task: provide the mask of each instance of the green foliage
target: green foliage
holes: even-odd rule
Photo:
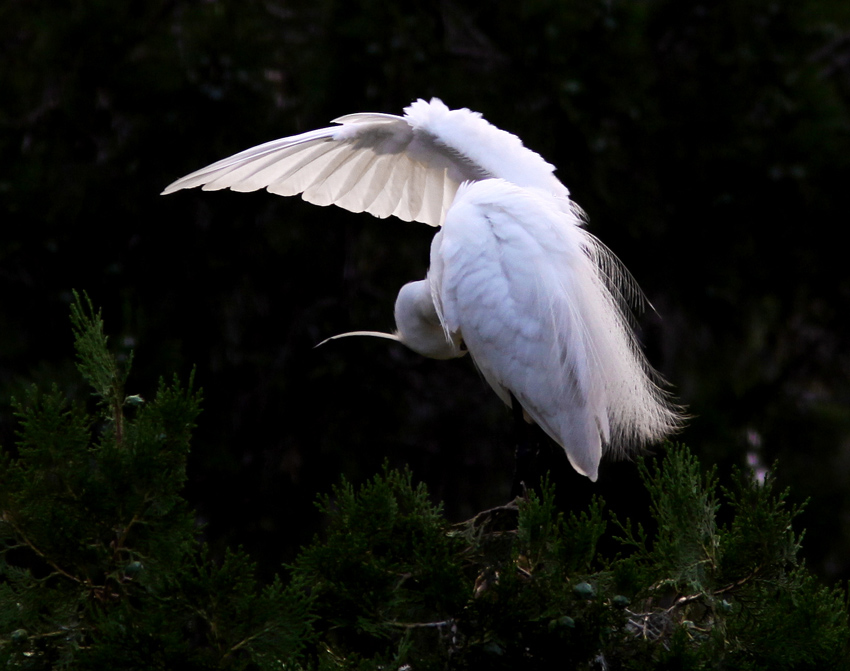
[[[219,564],[197,543],[194,516],[181,495],[191,432],[200,410],[200,394],[191,384],[161,382],[150,404],[137,395],[123,397],[130,361],[120,373],[114,356],[107,350],[102,321],[86,297],[77,297],[71,308],[79,370],[100,401],[95,415],[67,401],[56,388],[46,393],[33,388],[15,405],[19,423],[17,457],[3,452],[0,476],[0,663],[12,668],[42,669],[59,668],[279,668],[278,661],[295,655],[310,631],[306,598],[277,582],[261,590],[253,578],[254,566],[242,551],[230,552]]]
[[[844,591],[820,586],[798,558],[802,538],[791,526],[802,507],[790,505],[771,479],[736,472],[729,487],[719,487],[716,468],[705,473],[686,447],[671,446],[661,463],[638,465],[651,500],[649,529],[607,514],[599,497],[582,512],[557,511],[554,485],[545,479],[539,490],[452,526],[409,471],[384,470],[359,488],[344,480],[317,503],[328,521],[321,535],[302,551],[285,576],[263,586],[256,581],[253,561],[239,548],[216,559],[198,539],[194,517],[182,496],[191,433],[200,408],[200,393],[189,384],[161,382],[151,402],[124,392],[130,368],[108,352],[101,318],[86,298],[77,297],[72,313],[79,369],[97,397],[95,413],[69,401],[55,388],[45,393],[33,388],[16,407],[19,427],[16,453],[0,452],[0,664],[16,669],[412,669],[630,669],[747,670],[850,669],[850,629]]]
[[[790,523],[801,509],[787,506],[785,493],[776,494],[771,477],[761,482],[738,472],[733,488],[719,490],[731,516],[727,524],[717,522],[721,504],[715,470],[704,473],[687,448],[672,446],[666,458],[655,469],[642,462],[639,469],[652,500],[653,533],[616,520],[621,551],[611,559],[600,556],[598,549],[607,531],[601,501],[593,500],[586,512],[566,516],[555,509],[553,486],[545,482],[541,491],[452,527],[444,522],[421,486],[412,487],[410,474],[385,471],[358,491],[345,482],[320,504],[330,518],[325,537],[307,548],[293,567],[295,580],[316,597],[318,645],[313,659],[319,668],[397,668],[408,663],[412,669],[545,668],[690,669],[847,669],[850,637],[844,591],[821,587],[796,558],[801,544]]]
[[[629,613],[628,630],[650,643],[643,655],[658,662],[684,664],[693,669],[729,668],[748,669],[848,668],[850,634],[844,592],[821,587],[797,560],[801,540],[792,528],[792,521],[802,509],[786,504],[787,492],[775,493],[772,475],[759,482],[750,474],[735,472],[734,487],[721,489],[733,516],[728,524],[720,526],[715,515],[720,508],[715,468],[703,476],[697,459],[684,447],[674,447],[654,472],[641,463],[642,479],[650,493],[657,530],[652,540],[640,527],[636,533],[629,524],[620,524],[623,542],[635,550],[630,556],[612,563],[611,570],[633,588],[636,605]]]
[[[462,609],[471,587],[463,569],[463,542],[447,534],[448,526],[438,506],[431,505],[423,484],[413,487],[410,473],[391,472],[385,468],[383,474],[364,485],[357,493],[347,481],[334,488],[332,496],[320,498],[319,506],[330,518],[325,541],[315,543],[303,552],[293,568],[295,583],[312,592],[322,631],[332,643],[332,649],[344,656],[352,654],[386,655],[397,646],[401,661],[406,644],[421,629],[433,629],[435,641],[441,636],[441,618]]]

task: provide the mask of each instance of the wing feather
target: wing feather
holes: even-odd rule
[[[306,144],[284,150],[272,156],[266,156],[260,161],[252,161],[230,170],[203,187],[205,190],[228,188],[240,192],[248,192],[281,185],[282,189],[274,192],[283,195],[295,195],[311,185],[316,175],[327,165],[332,162],[338,147],[327,140],[322,140],[315,143]]]
[[[400,156],[391,154],[379,156],[376,162],[376,169],[370,181],[369,189],[364,195],[366,200],[365,211],[379,218],[385,218],[394,214],[402,197],[404,182],[406,176],[405,163]]]
[[[311,203],[322,206],[329,205],[339,200],[339,192],[347,187],[353,189],[352,178],[352,169],[357,169],[359,165],[358,158],[365,156],[353,150],[348,146],[334,146],[332,151],[327,155],[328,159],[319,165],[315,164],[310,164],[311,174],[306,178],[309,184],[304,190],[303,199]],[[357,179],[362,179],[362,170],[356,174]]]
[[[523,186],[539,188],[556,196],[567,196],[569,191],[553,176],[553,167],[532,151],[524,147],[518,138],[489,124],[481,116],[466,109],[450,110],[438,99],[427,102],[420,100],[406,108],[404,117],[373,113],[348,114],[335,120],[339,125],[265,143],[229,157],[175,181],[162,194],[200,186],[205,190],[229,189],[244,192],[266,189],[275,194],[288,196],[300,193],[306,201],[319,205],[336,205],[355,212],[366,211],[378,217],[396,216],[404,220],[418,221],[436,226],[441,224],[461,182],[501,177]]]

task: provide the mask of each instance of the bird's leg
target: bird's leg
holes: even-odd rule
[[[514,481],[512,487],[512,497],[526,496],[528,484],[531,484],[529,480],[532,474],[532,467],[538,452],[533,444],[532,427],[525,419],[523,407],[512,393],[510,393],[511,407],[514,420],[514,427],[516,447],[515,452],[515,468]]]

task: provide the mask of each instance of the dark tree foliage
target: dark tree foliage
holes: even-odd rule
[[[302,591],[287,588],[278,580],[261,589],[254,578],[255,567],[242,550],[229,551],[216,563],[198,540],[195,517],[182,495],[190,438],[200,407],[200,392],[175,380],[170,385],[162,381],[150,403],[136,395],[124,396],[129,360],[120,368],[107,346],[100,314],[94,312],[89,302],[79,300],[71,306],[79,369],[99,403],[94,414],[68,401],[56,387],[46,392],[33,387],[15,409],[20,425],[15,459],[3,452],[0,467],[0,661],[7,668],[34,669],[73,668],[153,669],[158,668],[279,668],[279,660],[293,658],[309,638],[308,600]]]
[[[506,505],[481,512],[465,522],[452,525],[409,471],[388,468],[357,488],[345,480],[317,502],[327,521],[324,529],[277,578],[263,585],[247,552],[229,549],[217,558],[198,539],[194,516],[182,495],[190,439],[200,407],[200,392],[178,381],[162,382],[152,400],[125,394],[130,360],[120,363],[108,349],[100,314],[79,297],[71,307],[79,370],[95,397],[93,413],[69,401],[56,387],[45,393],[34,387],[17,407],[19,426],[16,456],[0,451],[0,661],[9,669],[406,669],[630,669],[755,670],[850,669],[850,627],[844,590],[822,587],[799,560],[800,536],[792,526],[800,511],[773,483],[738,471],[734,486],[719,490],[714,468],[705,474],[688,448],[673,445],[655,468],[640,460],[640,473],[650,501],[652,531],[607,514],[598,496],[568,516],[558,510],[550,481]],[[721,505],[727,507],[726,523],[717,522]]]
[[[850,629],[844,591],[822,587],[799,561],[800,537],[790,527],[800,510],[786,503],[787,493],[777,492],[772,478],[761,482],[740,472],[733,488],[722,490],[722,499],[731,516],[725,525],[716,520],[722,502],[713,470],[705,475],[687,447],[671,446],[668,455],[655,470],[641,463],[641,475],[652,502],[653,533],[614,518],[612,535],[602,501],[594,499],[584,513],[565,515],[556,510],[553,485],[460,524],[448,525],[427,498],[423,485],[413,488],[410,473],[384,472],[357,491],[345,481],[321,506],[331,517],[324,536],[303,552],[293,568],[294,580],[316,596],[319,667],[326,668],[495,669],[755,669],[850,669]],[[608,535],[619,543],[618,551],[608,556],[599,551],[600,541]]]

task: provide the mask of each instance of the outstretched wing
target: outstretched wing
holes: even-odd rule
[[[524,147],[518,138],[491,125],[477,114],[465,109],[450,110],[438,99],[429,102],[420,100],[406,108],[404,117],[372,113],[352,114],[334,120],[339,125],[269,142],[231,156],[176,181],[163,190],[163,195],[182,189],[201,186],[205,190],[231,189],[235,191],[252,191],[264,188],[273,193],[286,196],[301,193],[304,200],[319,205],[333,204],[354,212],[366,211],[380,218],[395,216],[406,221],[417,221],[440,226],[460,184],[498,176],[520,185],[541,188],[554,195],[568,195],[567,189],[552,175],[554,168],[535,153]]]
[[[649,367],[638,347],[621,306],[621,297],[611,293],[600,257],[605,249],[553,201],[498,179],[462,186],[432,247],[429,276],[441,319],[447,331],[460,336],[488,383],[507,404],[511,391],[531,418],[564,448],[574,468],[594,481],[603,450],[627,443],[643,443],[669,433],[678,423],[677,415],[649,376]]]

